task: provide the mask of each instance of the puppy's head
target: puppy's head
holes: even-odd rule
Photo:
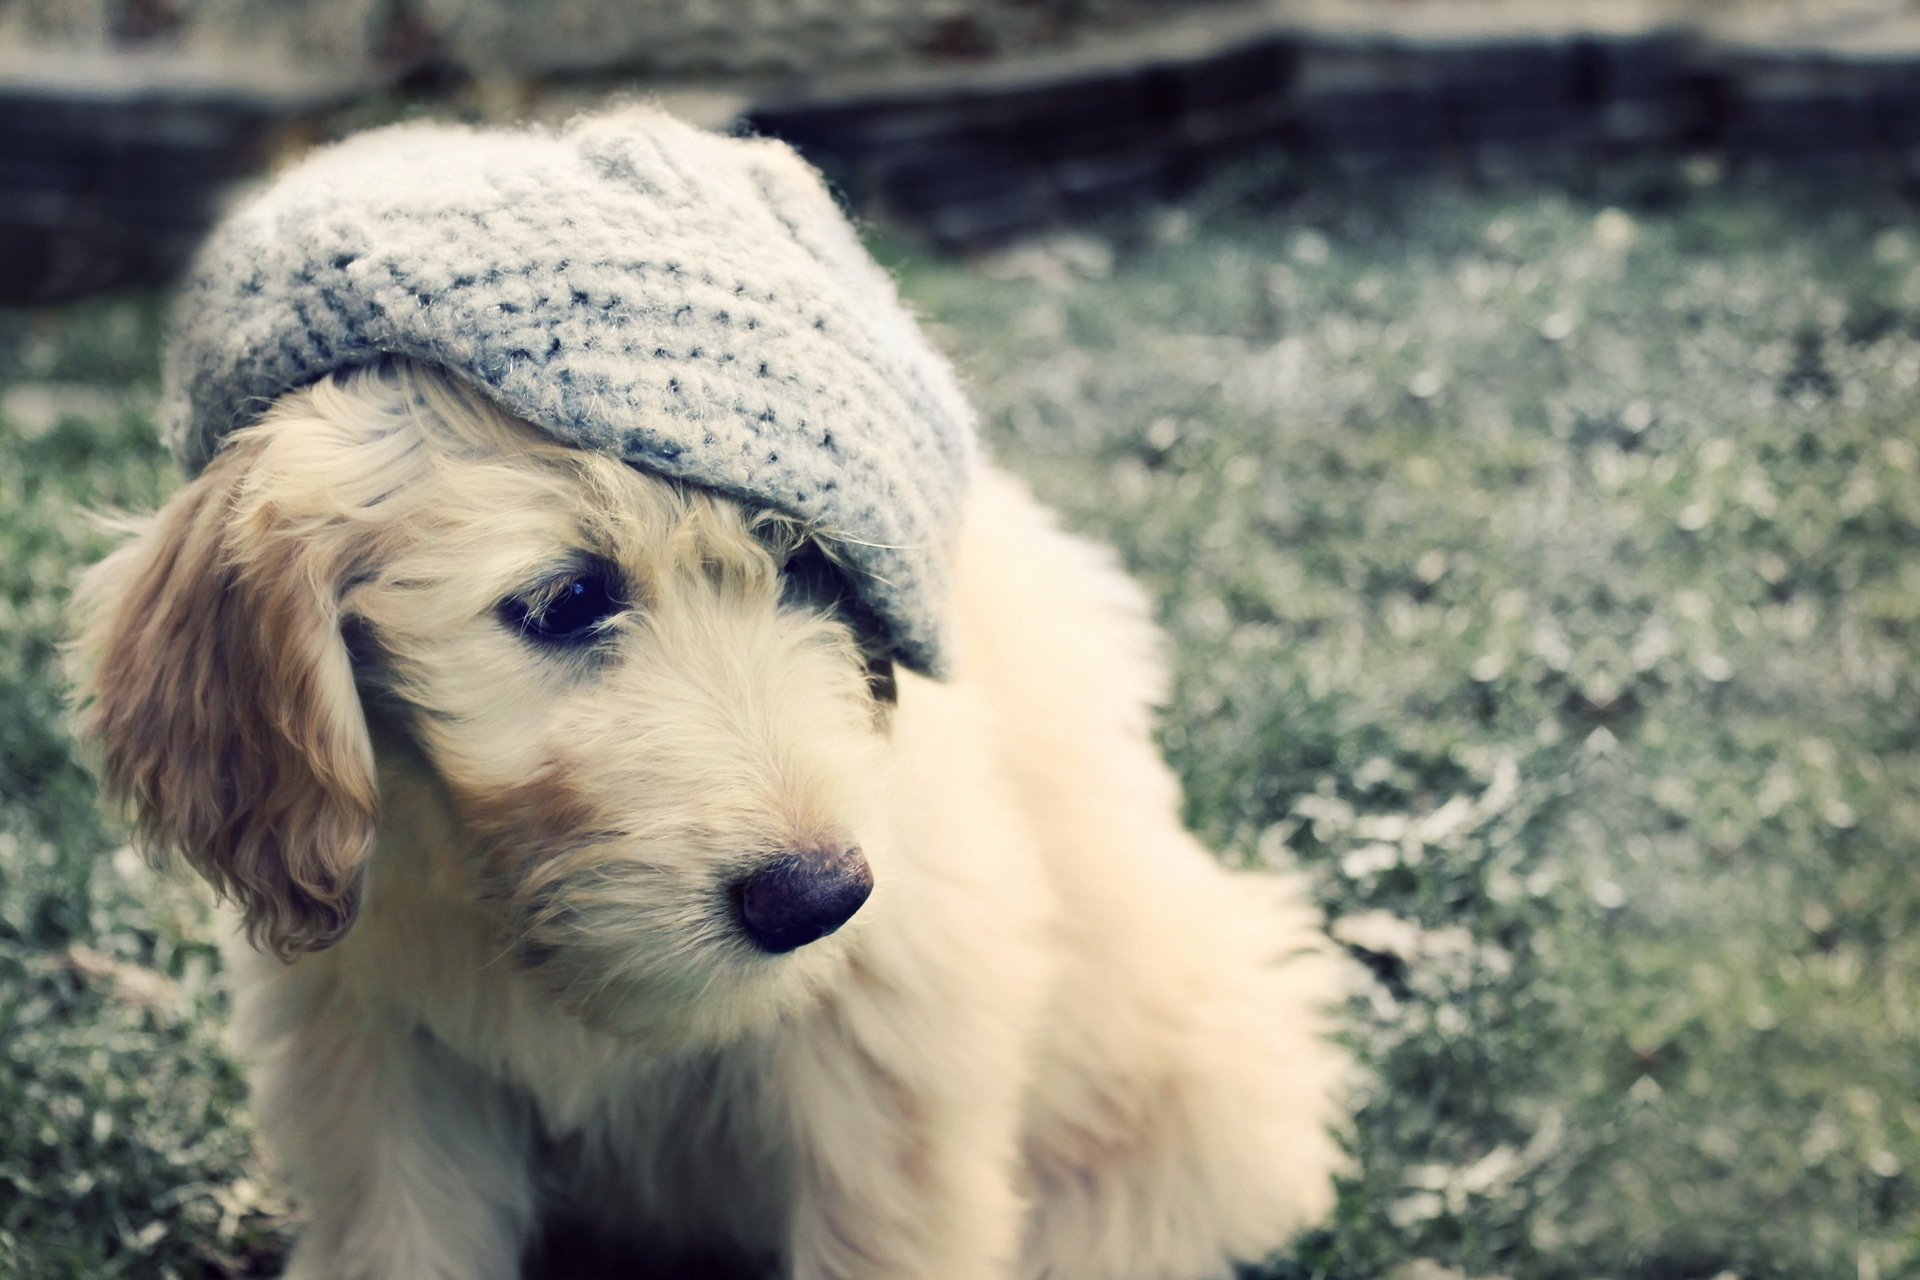
[[[258,425],[236,435],[204,472],[84,581],[79,595],[81,726],[100,756],[103,779],[153,853],[178,853],[243,907],[255,942],[288,957],[337,942],[351,927],[361,892],[379,894],[384,860],[411,856],[384,840],[368,709],[395,723],[441,784],[456,820],[457,867],[436,869],[444,885],[489,912],[504,948],[592,1024],[627,1035],[684,1041],[719,1038],[775,1016],[829,979],[881,868],[874,828],[892,679],[880,636],[819,544],[791,521],[558,444],[418,367],[401,364],[336,377],[285,399]]]

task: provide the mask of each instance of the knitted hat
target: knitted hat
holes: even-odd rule
[[[558,440],[783,511],[810,523],[854,577],[853,587],[889,628],[896,657],[916,670],[940,674],[948,553],[973,452],[973,419],[947,365],[929,346],[813,171],[782,143],[710,135],[648,109],[581,119],[558,133],[412,124],[370,132],[312,155],[223,222],[204,247],[178,301],[166,364],[168,440],[189,473],[203,467],[229,432],[258,419],[275,397],[338,370],[397,354],[439,366]]]

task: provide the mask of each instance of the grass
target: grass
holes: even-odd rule
[[[1258,215],[1271,193],[1249,187],[1104,241],[1072,238],[971,268],[894,254],[907,288],[969,375],[993,450],[1085,531],[1114,542],[1157,597],[1179,668],[1163,740],[1189,787],[1191,821],[1235,860],[1300,858],[1310,869],[1334,927],[1375,975],[1353,1027],[1374,1077],[1355,1129],[1359,1166],[1335,1221],[1265,1273],[1273,1279],[1887,1278],[1920,1271],[1920,795],[1920,448],[1920,245],[1905,207],[1871,192],[1802,192],[1663,176],[1590,193],[1329,184]],[[282,1242],[281,1207],[254,1158],[239,1083],[217,1040],[222,1000],[196,897],[118,857],[58,721],[52,642],[66,582],[100,546],[78,508],[150,502],[169,483],[151,435],[153,311],[133,301],[5,321],[0,364],[0,628],[0,1026],[0,1275],[39,1277],[268,1275]]]
[[[0,636],[0,890],[0,1264],[0,1276],[20,1278],[238,1275],[277,1247],[244,1116],[242,1083],[219,1043],[222,1006],[202,903],[191,891],[143,873],[96,814],[93,789],[62,727],[56,650],[66,589],[78,567],[105,546],[81,513],[101,506],[150,507],[169,484],[151,423],[158,325],[151,305],[113,304],[35,316],[7,315],[0,352]]]

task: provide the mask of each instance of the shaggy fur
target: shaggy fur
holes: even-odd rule
[[[253,946],[235,945],[239,1035],[268,1137],[311,1216],[288,1273],[303,1280],[509,1280],[546,1222],[585,1223],[657,1257],[715,1257],[797,1280],[1200,1280],[1267,1253],[1329,1208],[1343,1057],[1325,1038],[1344,977],[1289,879],[1223,871],[1178,825],[1176,787],[1148,735],[1162,683],[1140,599],[1103,553],[1069,537],[1011,481],[987,471],[975,485],[957,554],[953,682],[889,675],[857,613],[797,569],[832,536],[553,441],[424,371],[402,364],[333,377],[285,398],[86,579],[81,595],[83,728],[149,849],[180,854],[241,906]],[[748,945],[726,886],[783,851],[832,843],[864,848],[876,889],[844,929],[784,955]],[[626,604],[583,650],[544,650],[505,622],[500,603],[536,595],[586,556],[617,571]]]

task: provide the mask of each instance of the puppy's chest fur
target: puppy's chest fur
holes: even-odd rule
[[[713,1051],[655,1055],[589,1029],[561,1008],[539,980],[504,953],[493,922],[451,889],[465,855],[447,794],[419,753],[390,724],[377,732],[387,822],[360,926],[335,952],[306,962],[338,967],[337,978],[386,1015],[410,1026],[422,1053],[474,1069],[512,1092],[532,1116],[538,1179],[552,1214],[616,1227],[623,1238],[676,1244],[718,1242],[748,1254],[777,1248],[791,1178],[778,1092],[770,1083],[779,1069],[775,1040],[750,1036]]]
[[[775,1047],[760,1039],[738,1042],[721,1051],[654,1057],[585,1035],[540,1011],[531,1011],[487,1045],[434,1046],[467,1062],[490,1060],[488,1073],[516,1095],[532,1116],[530,1158],[546,1267],[534,1266],[529,1275],[582,1276],[581,1250],[595,1240],[625,1267],[637,1259],[695,1259],[702,1270],[668,1269],[659,1274],[762,1275],[779,1253],[792,1202],[791,1145],[779,1139],[787,1124],[778,1109]]]
[[[599,1036],[551,1009],[535,982],[516,974],[503,980],[516,989],[505,999],[497,988],[477,998],[506,1014],[482,1039],[439,1047],[482,1069],[521,1098],[533,1121],[532,1162],[549,1215],[613,1227],[621,1237],[663,1244],[709,1243],[750,1250],[777,1248],[791,1193],[790,1146],[779,1138],[787,1123],[779,1108],[777,1046],[762,1037],[744,1039],[719,1050],[659,1056]],[[462,1033],[436,1013],[423,1018],[420,1034],[434,1036]]]
[[[780,1120],[761,1105],[770,1097],[767,1056],[756,1047],[738,1046],[725,1053],[694,1055],[667,1062],[615,1060],[571,1100],[552,1088],[535,1101],[543,1137],[536,1156],[552,1220],[578,1219],[615,1228],[621,1237],[661,1247],[705,1247],[741,1258],[777,1255],[787,1214],[792,1178],[787,1145],[775,1140]]]

